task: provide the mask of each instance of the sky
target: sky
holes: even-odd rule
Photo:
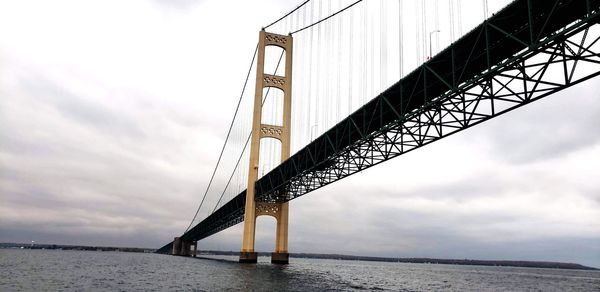
[[[297,3],[273,0],[245,1],[188,0],[74,1],[0,1],[0,242],[31,242],[159,248],[186,228],[205,188],[227,130],[247,68],[249,54],[255,47],[258,30]],[[290,203],[289,251],[385,256],[565,261],[600,267],[600,100],[600,79],[596,78],[444,139],[296,199]],[[240,250],[242,228],[242,223],[199,242],[199,249]],[[274,250],[275,222],[271,217],[258,217],[256,250]]]

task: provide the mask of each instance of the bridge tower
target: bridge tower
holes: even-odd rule
[[[255,95],[248,178],[245,207],[243,240],[239,263],[257,263],[257,254],[254,250],[255,242],[256,217],[263,215],[273,216],[277,221],[275,250],[272,254],[271,263],[288,264],[288,221],[289,203],[268,203],[255,201],[255,183],[258,178],[258,173],[260,142],[261,138],[275,138],[281,142],[281,162],[289,158],[290,152],[291,111],[292,65],[292,57],[293,39],[291,35],[280,35],[266,32],[263,28],[259,34]],[[278,88],[283,91],[283,122],[281,126],[262,124],[262,108],[263,90],[270,87]],[[266,74],[264,72],[265,50],[267,46],[276,46],[282,48],[285,52],[285,75],[281,76]]]

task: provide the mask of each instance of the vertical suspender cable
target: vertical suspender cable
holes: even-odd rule
[[[448,0],[449,8],[449,13],[450,31],[450,41],[452,44],[455,40],[455,35],[454,12],[454,0]]]
[[[456,17],[457,21],[458,37],[459,39],[462,35],[462,2],[461,0],[457,0],[457,12]]]
[[[355,26],[354,23],[354,13],[355,12],[351,11],[349,17],[348,41],[349,42],[348,59],[348,72],[349,76],[348,77],[349,83],[348,87],[349,89],[348,106],[348,110],[347,114],[350,114],[352,110],[352,103],[354,87],[353,76],[352,72],[354,71],[353,59],[354,51],[353,30]]]
[[[324,63],[323,61],[324,69],[324,78],[325,82],[324,87],[324,93],[322,97],[324,106],[323,105],[324,110],[323,111],[324,119],[322,123],[322,128],[325,129],[329,126],[329,112],[333,109],[329,106],[331,98],[331,79],[332,60],[331,56],[332,52],[331,44],[332,38],[332,22],[336,20],[334,18],[333,20],[325,24],[325,31],[324,35],[325,45]],[[331,5],[332,1],[327,1],[327,15],[331,15]]]
[[[488,17],[488,2],[487,0],[483,0],[483,7],[484,19],[485,21]]]
[[[380,86],[378,91],[382,91],[385,87],[387,83],[387,70],[386,66],[387,60],[387,11],[386,6],[384,1],[388,0],[380,0],[380,45]]]
[[[402,13],[403,9],[403,0],[398,0],[398,8],[399,6],[398,13],[398,45],[399,51],[398,49],[399,54],[398,58],[399,66],[399,79],[403,77],[403,17]]]
[[[422,5],[421,9],[422,33],[422,48],[423,52],[427,52],[423,54],[430,57],[432,57],[428,55],[427,46],[428,39],[427,36],[428,32],[427,27],[427,17],[426,10],[427,4],[426,6],[427,1],[423,0],[421,1]]]
[[[367,17],[370,28],[370,38],[371,40],[369,49],[370,57],[369,64],[371,64],[370,72],[371,78],[369,95],[363,96],[362,105],[364,105],[375,92],[375,21],[370,10],[368,14],[367,12]],[[373,7],[372,4],[368,6]]]
[[[439,5],[439,0],[435,0],[434,7],[434,26],[435,31],[438,31],[438,33],[435,33],[435,41],[434,52],[435,52],[439,51],[440,33],[439,16],[439,10],[438,3]],[[433,52],[431,57],[436,54],[434,53]]]
[[[341,67],[342,61],[342,41],[343,37],[342,30],[342,25],[344,18],[342,18],[338,21],[336,38],[337,42],[337,82],[337,86],[336,93],[337,91],[336,102],[336,116],[335,123],[340,122],[341,112],[341,95],[342,97],[341,87],[342,77],[341,79],[342,65]]]
[[[321,69],[321,65],[323,61],[323,56],[322,51],[317,46],[317,63],[316,72],[317,80],[316,78],[317,90],[316,99],[315,115],[316,119],[314,120],[314,124],[318,125],[321,118],[320,115],[322,113],[321,109],[323,100],[322,95],[322,89],[323,91],[322,82]],[[318,44],[322,44],[323,36],[323,31],[322,26],[318,26],[317,29],[318,40]],[[323,9],[323,3],[322,0],[319,4],[319,10],[318,19],[322,19]],[[315,136],[317,134],[315,131]]]
[[[362,60],[363,66],[362,70],[363,74],[362,82],[363,86],[362,91],[361,102],[367,95],[367,43],[368,39],[367,34],[367,14],[368,2],[365,2],[362,13],[363,27],[363,36],[364,40],[362,41],[363,45],[363,58]]]
[[[307,114],[306,113],[307,120],[305,125],[307,125],[305,138],[306,137],[307,141],[310,141],[311,121],[312,110],[311,107],[314,95],[312,85],[313,73],[312,75],[313,69],[312,70],[313,57],[314,31],[311,29],[309,33],[309,42],[308,71],[307,69],[308,75],[308,96],[307,94],[308,99]],[[314,14],[314,2],[311,2],[310,18],[309,18],[311,23],[313,22]]]
[[[419,65],[422,59],[421,54],[421,23],[420,19],[421,15],[420,10],[421,0],[416,0],[415,3],[416,11],[415,15],[416,25],[416,42],[415,40],[416,48],[417,63],[416,66],[418,66]]]

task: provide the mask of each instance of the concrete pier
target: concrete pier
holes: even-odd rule
[[[173,242],[172,255],[183,256],[191,256],[196,257],[197,255],[197,241],[189,241],[185,240],[180,237],[175,237]],[[193,246],[193,251],[192,249]]]
[[[175,255],[181,255],[182,239],[179,237],[175,237],[173,242],[172,253],[170,254]]]
[[[257,252],[241,252],[240,255],[239,259],[239,263],[257,263]]]
[[[271,255],[271,263],[274,264],[289,264],[289,253],[285,252],[273,252]]]

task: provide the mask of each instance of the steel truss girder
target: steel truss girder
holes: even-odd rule
[[[182,238],[187,241],[197,241],[219,232],[230,227],[242,222],[244,218],[244,210],[246,195],[245,191],[244,191],[238,195],[192,228],[183,235]],[[171,252],[173,242],[171,242],[157,250],[157,253],[162,253],[167,254]]]
[[[314,145],[306,147],[307,158],[313,165],[294,176],[287,178],[285,168],[280,166],[257,182],[257,200],[272,202],[288,201],[343,178],[418,148],[549,95],[600,74],[600,29],[597,24],[597,9],[584,19],[576,22],[529,45],[526,49],[496,65],[490,66],[483,72],[455,87],[449,80],[427,63],[418,69],[420,78],[437,78],[447,86],[447,90],[421,107],[408,113],[400,112],[390,99],[383,93],[369,112],[364,113],[362,122],[349,117],[346,131],[357,131],[361,138],[347,147],[334,151],[321,160],[314,158],[324,156],[319,152],[326,147]],[[378,124],[377,115],[391,111],[397,115],[397,120],[369,133],[364,132],[370,127],[363,124]],[[325,133],[325,140],[335,150],[336,139]],[[492,27],[486,21],[481,27],[482,36]],[[427,82],[423,82],[422,92],[428,91]],[[299,166],[293,165],[297,172]]]

